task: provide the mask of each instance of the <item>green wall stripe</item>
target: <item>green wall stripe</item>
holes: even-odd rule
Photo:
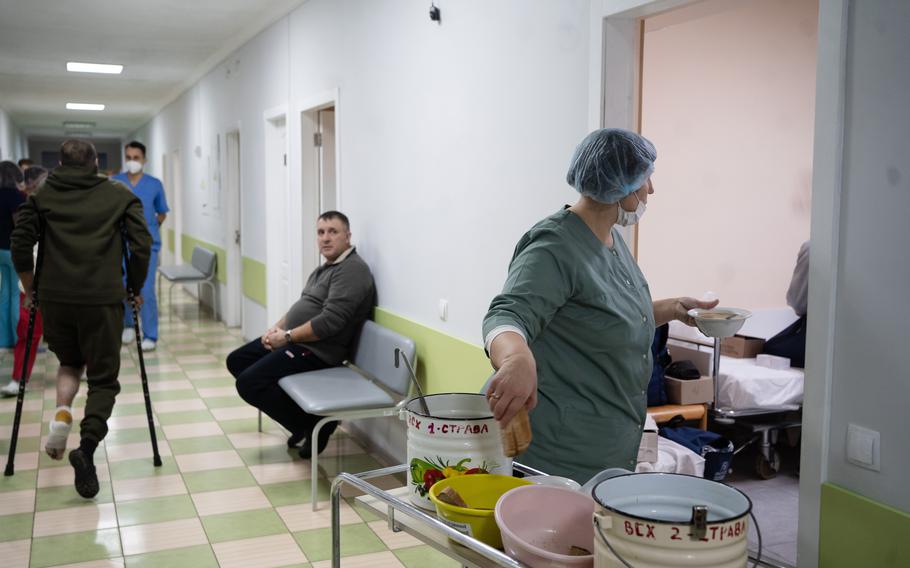
[[[376,307],[373,317],[377,323],[413,339],[417,345],[418,363],[417,375],[426,393],[451,392],[478,392],[493,371],[482,347],[469,343],[403,317],[382,308]]]
[[[266,281],[266,269],[265,264],[247,257],[242,257],[242,286],[243,294],[263,306],[267,306]],[[192,251],[195,246],[201,246],[215,253],[217,257],[217,280],[222,283],[226,283],[227,264],[226,252],[223,248],[195,238],[184,233],[181,240],[181,247],[184,261],[188,263],[192,255]],[[169,245],[173,245],[174,232],[169,229]]]
[[[212,244],[195,238],[184,233],[181,239],[181,246],[183,259],[186,263],[190,262],[193,248],[198,245],[215,253],[217,257],[217,280],[222,283],[226,283],[226,272],[227,266],[226,257],[226,253],[224,249]]]
[[[910,566],[910,514],[869,499],[833,484],[825,482],[822,486],[819,539],[819,567],[826,568],[888,567]]]
[[[244,295],[263,306],[267,306],[266,278],[266,264],[247,257],[242,257],[242,269],[243,281],[242,289]]]
[[[174,253],[175,247],[175,233],[173,229],[166,229],[166,236],[167,240],[166,245],[167,249],[172,253]]]

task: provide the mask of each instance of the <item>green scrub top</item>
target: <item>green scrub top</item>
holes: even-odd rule
[[[619,467],[634,471],[646,412],[647,386],[652,370],[651,345],[655,330],[653,307],[648,285],[618,231],[613,230],[614,248],[607,248],[578,216],[565,208],[538,223],[521,238],[515,250],[503,292],[494,298],[483,324],[484,337],[497,326],[513,325],[523,330],[536,361],[538,377],[538,405],[530,414],[534,440],[518,461],[550,474],[569,477],[583,483],[602,469]]]

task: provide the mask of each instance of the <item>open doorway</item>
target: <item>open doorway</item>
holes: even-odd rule
[[[240,158],[240,133],[238,129],[225,134],[225,174],[224,178],[226,219],[225,228],[227,283],[226,305],[222,310],[226,324],[230,327],[242,327],[242,284],[243,280],[242,263],[242,210]]]
[[[267,209],[266,213],[267,227],[266,235],[267,249],[267,309],[269,321],[274,322],[280,318],[283,312],[291,303],[290,268],[294,245],[289,237],[292,222],[289,191],[288,164],[287,114],[285,106],[265,112],[265,160],[264,165]]]
[[[686,2],[657,0],[636,2],[636,8],[603,16],[602,70],[592,76],[592,85],[601,90],[598,126],[616,126],[638,131],[653,141],[659,153],[653,180],[655,193],[648,203],[648,213],[635,231],[624,234],[634,243],[639,264],[655,298],[716,292],[724,305],[745,308],[755,313],[748,335],[768,339],[797,319],[786,298],[801,244],[809,239],[814,138],[818,11],[818,1],[768,2],[757,0],[714,0]],[[799,413],[764,414],[756,426],[737,421],[744,428],[733,464],[734,473],[726,479],[752,496],[764,538],[763,557],[783,566],[796,565],[800,490],[799,476],[800,429],[778,427],[800,422]],[[721,362],[718,385],[737,376],[744,357]],[[802,369],[792,369],[799,374],[798,396],[779,405],[800,410],[805,376]],[[730,437],[735,433],[713,418],[708,429]],[[778,406],[766,400],[761,408],[737,408],[741,416],[747,411],[763,411]],[[681,338],[694,341],[697,350],[711,351],[712,340],[700,347],[698,335]],[[729,406],[730,390],[717,394],[715,404]],[[753,532],[750,549],[757,548]]]
[[[301,152],[301,187],[302,249],[300,257],[302,261],[298,272],[301,282],[305,282],[307,277],[321,262],[315,237],[316,227],[316,219],[322,212],[340,209],[338,144],[337,129],[337,91],[332,91],[310,99],[303,105],[300,114]]]

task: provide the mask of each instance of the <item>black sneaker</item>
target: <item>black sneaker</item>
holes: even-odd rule
[[[79,495],[86,499],[90,499],[96,496],[99,491],[99,484],[96,472],[96,469],[91,460],[80,448],[70,451],[69,460],[75,471],[75,488]]]
[[[298,446],[307,436],[306,431],[301,433],[295,433],[288,437],[287,442],[287,448],[294,448]]]

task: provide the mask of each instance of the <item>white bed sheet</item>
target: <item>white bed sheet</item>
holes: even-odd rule
[[[776,370],[756,365],[756,359],[741,359],[722,356],[720,362],[718,387],[717,406],[723,409],[742,410],[780,408],[796,409],[803,403],[804,370],[799,369]]]
[[[658,436],[658,459],[655,463],[641,462],[637,464],[636,472],[656,472],[685,474],[703,477],[705,460],[700,456],[691,450],[662,436]]]

